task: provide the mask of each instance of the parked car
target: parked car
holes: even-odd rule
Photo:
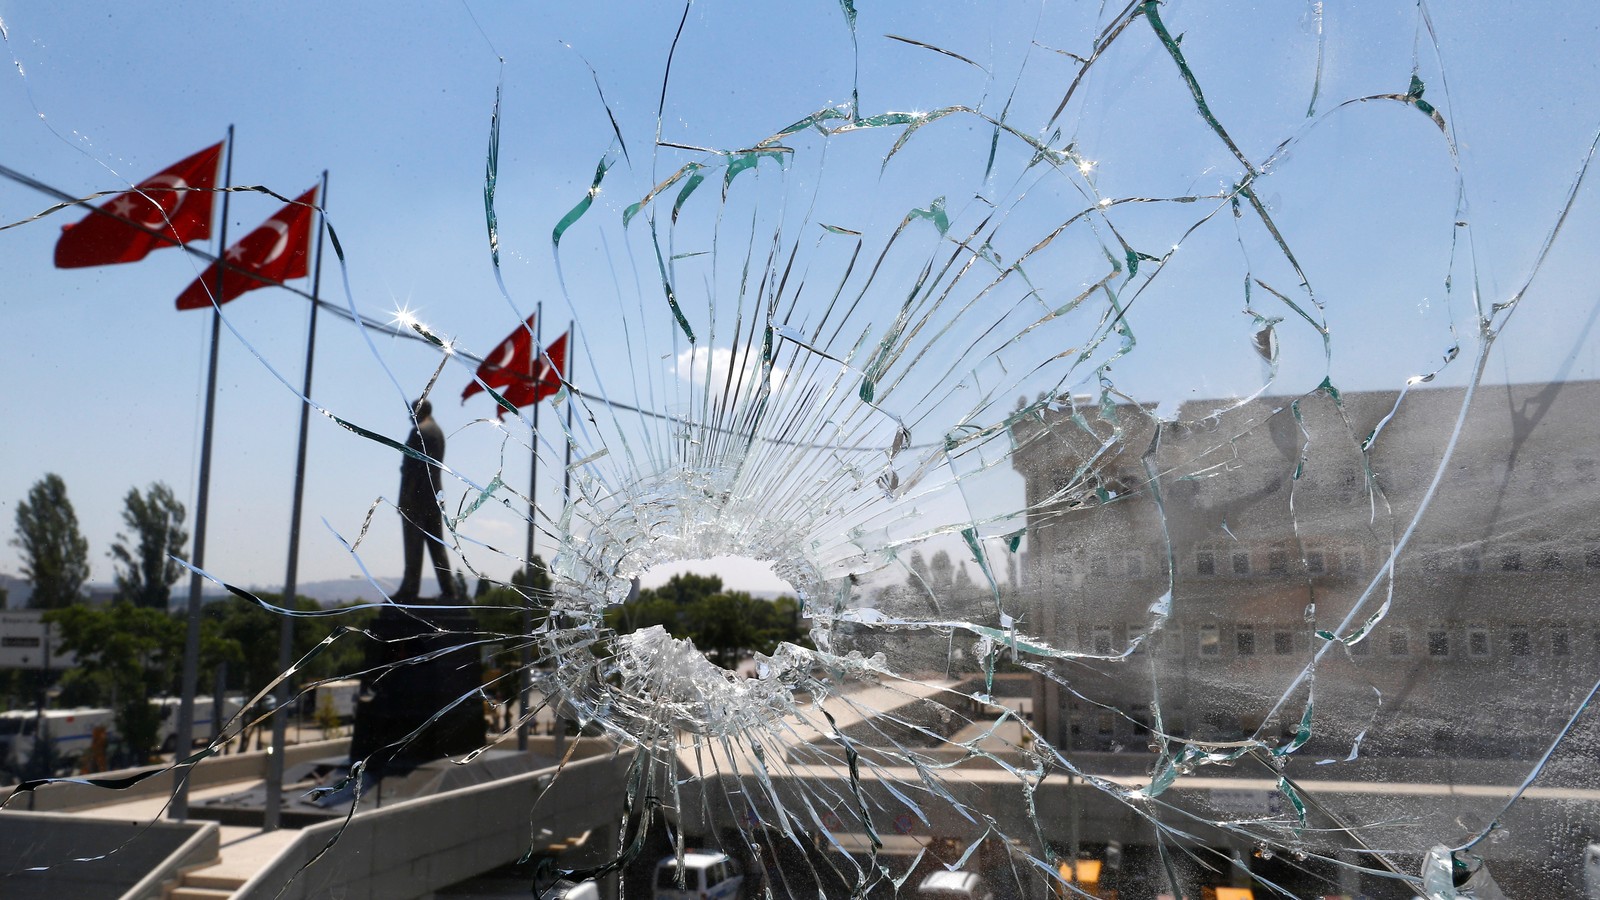
[[[742,900],[745,878],[739,863],[724,853],[716,851],[690,851],[683,855],[681,888],[679,861],[675,856],[662,859],[657,866],[654,895],[655,900]]]

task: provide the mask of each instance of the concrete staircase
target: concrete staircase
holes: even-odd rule
[[[244,884],[245,879],[232,875],[213,872],[204,868],[186,872],[175,887],[171,888],[166,895],[166,900],[227,900],[232,897],[237,889]]]

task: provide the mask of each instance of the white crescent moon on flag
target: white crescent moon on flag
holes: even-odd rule
[[[502,345],[504,351],[498,360],[493,365],[497,368],[503,369],[507,367],[512,359],[515,349],[513,341],[507,339]]]
[[[188,185],[184,179],[176,175],[162,174],[149,179],[138,188],[157,208],[152,219],[138,220],[141,225],[150,228],[160,228],[166,225],[168,219],[175,215],[186,199]],[[176,198],[169,210],[161,201],[167,194],[166,190],[154,195],[149,192],[164,188],[173,188],[171,196]]]
[[[270,253],[259,265],[263,266],[270,264],[280,257],[284,252],[288,242],[289,232],[289,226],[282,221],[275,218],[264,223],[263,228],[269,228],[278,232],[278,237]]]

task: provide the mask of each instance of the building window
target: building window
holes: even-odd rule
[[[1214,575],[1216,571],[1215,560],[1214,554],[1209,551],[1198,551],[1195,558],[1197,574],[1207,576]]]
[[[1364,571],[1364,562],[1362,552],[1360,548],[1347,548],[1343,554],[1343,566],[1345,571],[1352,574],[1358,574]]]
[[[1162,629],[1163,635],[1160,631],[1154,636],[1162,638],[1162,643],[1167,652],[1171,655],[1181,657],[1184,652],[1181,627],[1175,622],[1169,621]]]
[[[1091,634],[1092,649],[1094,654],[1103,656],[1113,654],[1112,632],[1110,628],[1102,626],[1093,628]]]
[[[1468,653],[1474,657],[1486,657],[1490,655],[1490,641],[1488,627],[1481,625],[1474,625],[1469,628],[1468,635]]]
[[[1218,625],[1201,625],[1199,635],[1200,656],[1218,656],[1220,651],[1220,639]]]
[[[1520,551],[1511,551],[1502,555],[1500,559],[1500,569],[1503,571],[1520,571],[1523,567],[1522,555]]]
[[[1570,656],[1571,649],[1570,634],[1567,626],[1552,626],[1550,630],[1550,652],[1552,656]]]
[[[1323,553],[1318,550],[1306,551],[1305,560],[1308,572],[1314,575],[1322,574],[1325,570]]]
[[[1149,705],[1145,704],[1134,704],[1131,708],[1130,713],[1136,733],[1144,734],[1149,732],[1152,721]]]
[[[1108,710],[1103,710],[1097,714],[1097,731],[1100,736],[1109,736],[1113,734],[1115,722],[1113,713]]]
[[[1136,553],[1130,553],[1125,556],[1125,564],[1127,577],[1134,578],[1142,577],[1144,573],[1143,559],[1141,555]]]
[[[1235,631],[1237,656],[1254,656],[1256,649],[1256,634],[1253,626],[1245,625],[1238,625]]]
[[[1513,625],[1508,630],[1507,641],[1509,654],[1514,657],[1525,657],[1531,655],[1531,636],[1527,626]]]
[[[1231,555],[1231,562],[1232,572],[1237,575],[1245,575],[1250,573],[1250,560],[1248,552],[1241,551],[1235,552]]]
[[[1388,651],[1390,656],[1401,657],[1409,655],[1409,644],[1407,632],[1396,630],[1388,633]]]
[[[1482,558],[1481,549],[1477,547],[1467,547],[1460,550],[1461,562],[1461,571],[1471,573],[1476,573],[1482,570]]]
[[[1600,547],[1592,547],[1586,552],[1585,559],[1585,563],[1588,568],[1593,569],[1600,569]]]
[[[1107,574],[1108,570],[1108,566],[1107,557],[1103,554],[1097,554],[1091,557],[1089,568],[1089,574],[1097,576],[1103,576]]]
[[[1427,635],[1427,649],[1430,657],[1449,657],[1449,638],[1448,631],[1442,627],[1430,628]]]
[[[1287,630],[1279,629],[1274,632],[1273,639],[1273,647],[1275,655],[1291,655],[1294,650],[1294,637],[1292,632]]]
[[[1351,654],[1355,656],[1364,656],[1370,653],[1370,645],[1369,640],[1371,636],[1370,634],[1363,637],[1363,639],[1353,644],[1347,645]]]
[[[1288,555],[1287,551],[1279,549],[1269,551],[1268,559],[1269,574],[1281,576],[1288,574]]]
[[[1540,568],[1547,571],[1554,570],[1561,570],[1565,568],[1563,561],[1559,552],[1554,550],[1546,550],[1541,553],[1540,562]]]

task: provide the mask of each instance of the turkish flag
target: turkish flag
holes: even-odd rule
[[[561,389],[561,374],[565,369],[568,335],[564,333],[551,344],[540,357],[537,367],[527,375],[519,374],[500,394],[514,406],[519,408],[530,405],[555,394]],[[497,418],[502,418],[506,409],[500,405],[497,409]]]
[[[230,267],[223,270],[221,292],[215,299],[218,304],[225,303],[248,291],[307,276],[309,269],[309,247],[317,187],[313,187],[228,249],[223,257]],[[212,292],[217,289],[220,263],[214,263],[178,296],[176,303],[178,310],[205,308],[212,306]]]
[[[210,238],[212,204],[223,143],[218,143],[189,157],[138,184],[136,190],[117,194],[80,222],[65,226],[55,249],[55,264],[59,269],[134,262],[143,259],[151,250]]]
[[[461,396],[463,404],[470,396],[482,391],[485,385],[498,391],[510,385],[520,377],[531,379],[535,371],[535,359],[532,351],[535,316],[531,314],[523,325],[515,329],[485,358],[476,371],[476,380],[468,383]]]

